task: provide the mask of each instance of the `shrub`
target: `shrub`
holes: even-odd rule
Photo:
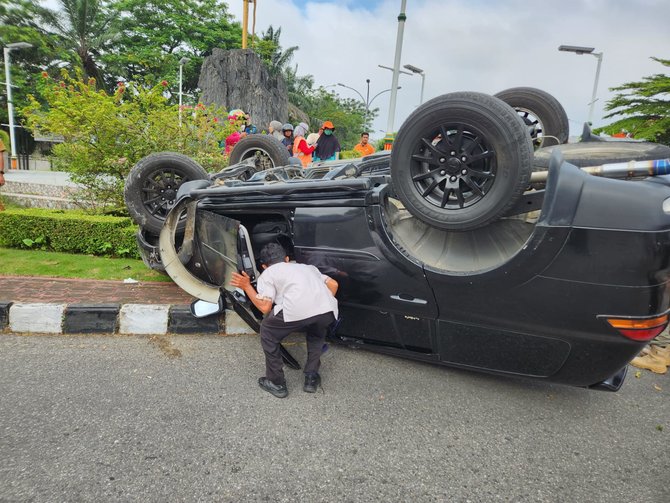
[[[135,239],[136,228],[128,217],[121,217],[101,215],[91,215],[78,210],[53,210],[37,208],[26,208],[22,209],[8,209],[0,213],[0,246],[23,248],[32,248],[63,252],[119,257],[140,258]]]
[[[23,110],[29,127],[35,132],[60,136],[65,140],[54,147],[54,167],[70,172],[72,180],[84,186],[83,197],[87,206],[99,208],[106,206],[124,207],[123,186],[129,170],[137,161],[153,152],[164,151],[180,152],[193,158],[208,170],[219,170],[227,165],[227,160],[218,144],[233,131],[233,127],[227,120],[227,113],[217,108],[202,105],[182,110],[180,127],[178,106],[169,104],[166,94],[167,81],[150,88],[120,82],[113,95],[97,89],[95,79],[85,81],[71,78],[67,72],[63,72],[61,81],[53,81],[44,73],[38,85],[38,97],[30,96],[30,105]]]
[[[9,135],[3,130],[0,130],[0,140],[3,142],[8,153],[11,155],[11,144]]]
[[[352,159],[361,157],[361,153],[357,151],[352,149],[353,150],[344,150],[340,152],[340,154],[339,158],[342,159]]]

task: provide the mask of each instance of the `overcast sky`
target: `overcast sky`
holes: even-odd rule
[[[569,117],[572,134],[578,134],[587,119],[597,64],[597,57],[557,51],[559,45],[591,46],[604,53],[593,121],[595,126],[603,125],[603,104],[613,95],[608,88],[665,71],[665,67],[651,60],[651,55],[670,60],[670,0],[566,0],[560,1],[494,0],[407,0],[401,66],[409,63],[426,71],[424,101],[448,92],[470,90],[492,94],[511,87],[528,86],[540,88],[554,95],[563,105]],[[260,34],[270,25],[282,28],[281,41],[283,47],[300,46],[293,60],[300,74],[313,74],[316,85],[328,86],[339,82],[355,88],[365,97],[367,91],[366,79],[370,79],[370,98],[391,86],[392,72],[377,65],[393,66],[401,0],[257,0],[256,32]],[[421,83],[420,76],[401,75],[394,126],[395,130],[420,102]],[[371,104],[381,110],[374,124],[374,136],[381,137],[387,126],[390,92],[385,92]],[[243,0],[228,1],[231,14],[241,21]],[[331,87],[343,97],[360,98],[353,91],[340,87]]]
[[[425,70],[424,101],[449,92],[469,90],[494,94],[509,87],[527,86],[540,88],[555,96],[563,105],[569,117],[572,136],[579,134],[588,116],[597,63],[596,57],[557,51],[559,45],[588,46],[604,52],[593,122],[596,127],[611,121],[602,119],[604,103],[613,96],[609,88],[659,73],[667,73],[662,65],[651,60],[651,56],[670,59],[670,0],[564,0],[560,1],[498,0],[407,0],[401,66],[408,63]],[[300,46],[293,60],[300,75],[312,74],[317,86],[331,86],[339,82],[356,89],[365,97],[367,92],[366,79],[370,79],[370,98],[391,87],[392,73],[377,65],[393,66],[401,0],[256,0],[256,30],[258,35],[270,25],[282,28],[281,41],[283,47]],[[401,75],[394,125],[395,131],[420,102],[421,76]],[[384,92],[370,105],[380,109],[371,134],[382,138],[387,127],[390,92]],[[230,13],[241,22],[243,0],[227,0]],[[347,98],[361,98],[354,92],[338,86],[329,87]],[[56,0],[45,0],[53,8]]]

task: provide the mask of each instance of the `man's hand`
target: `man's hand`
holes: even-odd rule
[[[242,271],[242,273],[232,272],[231,285],[242,289],[254,305],[264,314],[269,313],[272,308],[273,303],[271,299],[259,298],[255,289],[251,284],[251,279],[246,272]]]
[[[333,296],[335,296],[337,292],[339,285],[337,281],[332,278],[329,277],[325,282],[326,285],[329,290]]]
[[[251,279],[247,273],[243,271],[241,274],[236,272],[232,272],[231,284],[232,286],[240,288],[246,292],[251,286]]]

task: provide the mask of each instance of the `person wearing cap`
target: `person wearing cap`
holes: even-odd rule
[[[375,152],[374,146],[369,143],[369,134],[370,133],[366,132],[361,133],[360,142],[354,146],[353,150],[360,152],[361,156],[365,156],[370,155]]]
[[[320,138],[313,156],[315,160],[334,160],[338,159],[339,153],[341,151],[341,147],[339,141],[334,134],[335,128],[331,121],[325,121],[322,126],[323,129],[323,133]]]
[[[256,134],[257,132],[257,127],[251,123],[251,121],[250,114],[246,113],[244,116],[243,132],[247,134],[247,135],[252,134]]]
[[[316,148],[317,145],[309,145],[305,137],[308,132],[308,125],[302,121],[294,130],[293,157],[298,158],[305,169],[312,161],[312,154]]]
[[[289,153],[289,156],[292,156],[293,152],[293,133],[294,129],[292,124],[287,123],[282,126],[283,139],[281,140],[282,144],[286,147]]]
[[[260,253],[261,266],[263,270],[257,281],[257,290],[251,284],[250,278],[245,272],[232,274],[231,285],[242,289],[254,305],[266,316],[261,323],[260,334],[261,343],[265,356],[266,374],[257,380],[260,387],[278,398],[285,398],[288,394],[280,349],[281,341],[293,332],[305,332],[307,345],[307,361],[304,367],[304,381],[303,392],[315,393],[322,380],[319,374],[320,360],[328,330],[338,316],[338,303],[335,297],[338,287],[337,281],[321,273],[314,265],[291,263],[282,245],[270,243],[263,247]]]

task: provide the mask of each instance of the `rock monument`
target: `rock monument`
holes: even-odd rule
[[[206,105],[214,104],[227,110],[241,109],[251,115],[253,124],[257,126],[259,132],[266,130],[271,120],[277,120],[283,123],[288,120],[289,112],[288,93],[282,76],[272,76],[255,52],[249,49],[238,49],[230,50],[214,49],[212,55],[206,58],[203,63],[198,84],[201,90],[201,101]]]

